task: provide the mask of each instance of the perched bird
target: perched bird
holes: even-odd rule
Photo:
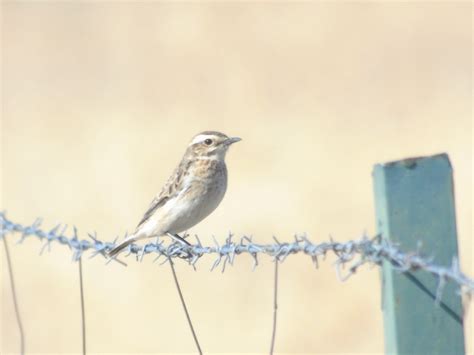
[[[206,131],[196,135],[190,142],[180,163],[157,196],[153,200],[133,234],[129,236],[107,253],[111,259],[129,245],[141,239],[167,235],[184,243],[189,244],[177,234],[187,230],[201,221],[216,209],[223,198],[227,187],[227,170],[225,162],[226,153],[230,145],[241,140],[237,137],[229,137],[222,133],[214,131]]]

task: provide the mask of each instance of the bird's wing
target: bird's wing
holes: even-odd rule
[[[141,220],[138,224],[136,228],[138,230],[154,213],[154,212],[168,200],[168,197],[158,198],[160,197],[155,197],[151,203],[148,209],[145,213]]]
[[[183,160],[178,166],[168,180],[161,191],[152,201],[140,222],[138,223],[137,228],[138,229],[154,214],[156,210],[162,206],[169,200],[173,198],[182,190],[183,186],[183,178],[186,174],[192,161],[187,160]]]

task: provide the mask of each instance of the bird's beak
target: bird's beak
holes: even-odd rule
[[[237,137],[231,137],[226,140],[225,139],[225,144],[229,146],[230,145],[237,142],[241,141],[241,138]]]

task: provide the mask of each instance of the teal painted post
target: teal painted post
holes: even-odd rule
[[[377,228],[382,237],[398,244],[403,251],[416,251],[420,241],[423,255],[432,256],[437,264],[450,266],[453,258],[458,256],[452,171],[449,159],[446,153],[434,156],[409,159],[383,164],[377,164],[373,171],[374,182]],[[462,303],[455,284],[447,283],[443,290],[439,305],[435,303],[438,280],[432,275],[420,271],[401,274],[391,268],[389,262],[384,262],[382,269],[382,305],[384,317],[385,354],[450,355],[465,353],[464,345]]]

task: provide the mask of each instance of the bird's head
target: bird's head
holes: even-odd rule
[[[215,131],[206,131],[198,134],[194,136],[188,147],[188,152],[192,154],[193,156],[198,157],[205,159],[224,159],[229,146],[241,140],[240,138],[236,137],[229,137],[222,133]]]

